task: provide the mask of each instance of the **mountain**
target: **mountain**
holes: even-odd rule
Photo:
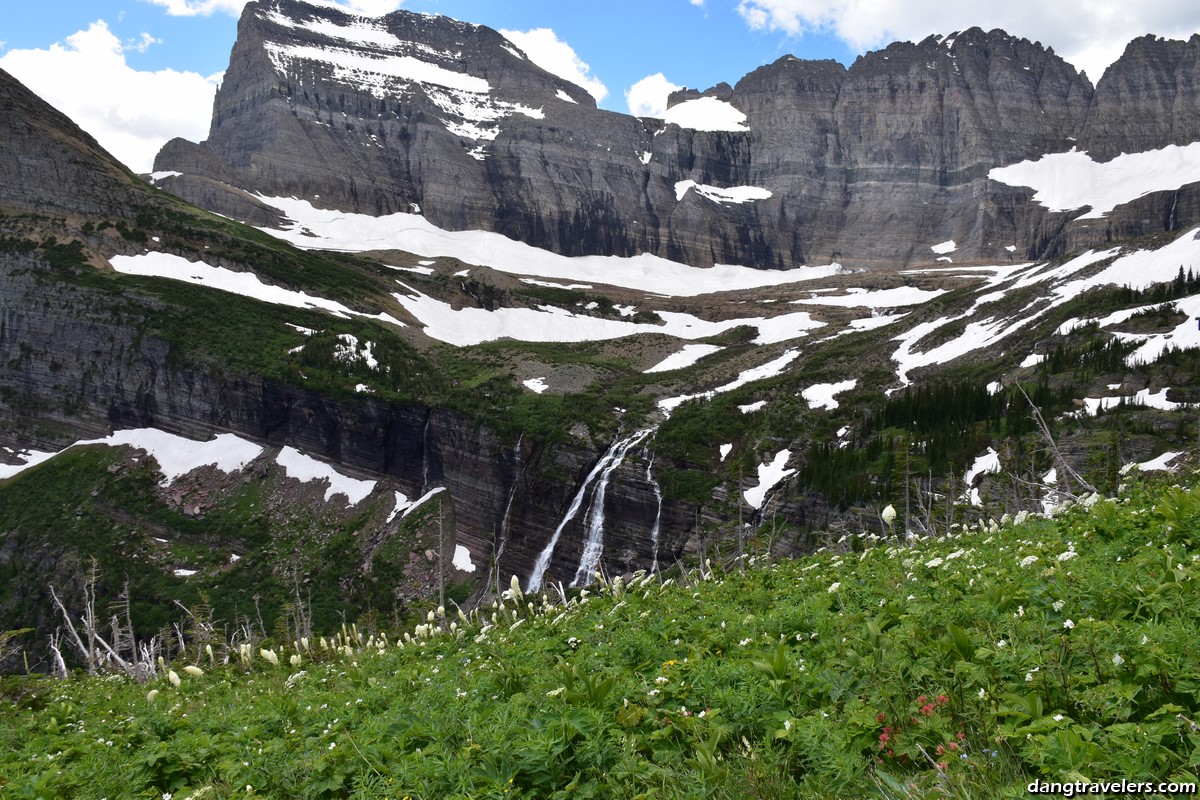
[[[583,588],[600,572],[664,569],[755,552],[798,554],[863,531],[888,532],[879,511],[892,504],[905,531],[928,532],[1115,489],[1127,462],[1158,470],[1185,462],[1200,376],[1200,250],[1193,192],[1200,158],[1189,123],[1191,44],[1138,40],[1095,90],[1050,52],[995,31],[893,46],[845,67],[783,59],[729,86],[677,95],[665,121],[600,112],[582,91],[539,69],[491,30],[405,13],[364,21],[318,5],[248,4],[207,143],[170,142],[147,183],[125,170],[72,123],[1,72],[0,183],[0,629],[36,627],[40,643],[58,624],[48,585],[74,610],[86,604],[91,574],[102,606],[127,600],[139,629],[151,633],[178,619],[177,600],[199,619],[282,637],[305,615],[316,630],[348,617],[401,622],[449,599],[466,604],[498,593],[512,574],[525,589]],[[780,269],[822,249],[846,263]]]
[[[838,261],[853,266],[892,267],[933,262],[932,247],[953,239],[963,259],[1002,262],[1013,252],[1026,259],[1053,257],[1076,248],[1198,220],[1194,189],[1143,198],[1102,228],[1073,226],[1031,199],[1029,190],[988,179],[992,169],[1078,148],[1101,160],[1200,139],[1196,100],[1198,38],[1185,43],[1146,38],[1135,40],[1094,89],[1087,78],[1041,44],[978,28],[914,43],[898,43],[861,57],[850,67],[786,56],[730,85],[677,93],[664,119],[637,118],[600,110],[581,89],[536,67],[510,42],[488,28],[402,11],[375,19],[291,0],[263,0],[246,5],[207,140],[197,146],[176,139],[159,154],[156,171],[183,173],[162,185],[196,203],[247,220],[245,191],[271,197],[299,197],[322,207],[378,216],[415,209],[438,228],[487,230],[566,255],[654,255],[698,266],[726,263],[776,269]],[[218,193],[211,181],[237,188]]]

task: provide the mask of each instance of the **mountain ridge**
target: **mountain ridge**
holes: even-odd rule
[[[990,170],[1077,147],[1108,156],[1200,139],[1200,116],[1166,111],[1196,106],[1197,45],[1144,37],[1132,43],[1096,87],[1048,48],[1002,32],[973,29],[916,43],[896,43],[860,57],[849,67],[786,56],[741,78],[736,84],[675,93],[665,121],[601,111],[578,89],[528,63],[493,30],[402,11],[377,19],[363,19],[290,0],[247,4],[207,141],[198,146],[207,160],[187,156],[195,146],[172,141],[156,161],[155,170],[184,172],[161,185],[199,204],[222,210],[220,194],[191,185],[207,176],[260,195],[307,198],[320,207],[378,215],[415,209],[440,228],[489,230],[567,255],[654,255],[699,266],[727,263],[774,269],[835,261],[878,269],[932,263],[931,247],[949,239],[959,243],[959,258],[1003,263],[1011,247],[1028,259],[1046,258],[1107,239],[1105,230],[1078,226],[1030,201],[1028,190],[988,180]],[[1171,201],[1155,196],[1110,217],[1123,237],[1154,232]],[[732,119],[707,130],[669,122],[684,106],[706,98]],[[687,181],[721,188],[756,187],[758,199],[731,203],[680,190]],[[1187,189],[1181,226],[1194,219],[1195,189]],[[357,50],[350,40],[357,32],[370,43]]]

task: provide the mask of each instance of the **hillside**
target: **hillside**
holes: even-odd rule
[[[11,679],[3,681],[0,771],[5,797],[52,797],[615,797],[1024,797],[1031,780],[1194,782],[1200,735],[1194,638],[1200,615],[1196,588],[1200,510],[1193,468],[1182,487],[1123,470],[1121,493],[1034,515],[939,528],[935,538],[820,534],[818,552],[796,560],[771,560],[763,537],[748,541],[745,559],[664,576],[644,573],[602,581],[590,591],[522,594],[515,578],[501,600],[468,614],[434,611],[414,629],[369,623],[319,635],[296,627],[265,638],[252,626],[211,628],[203,608],[181,627],[185,648],[166,665],[148,649],[129,676]],[[1140,796],[1184,796],[1156,786]]]

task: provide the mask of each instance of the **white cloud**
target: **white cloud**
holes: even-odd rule
[[[810,32],[834,35],[859,53],[898,40],[918,41],[933,33],[948,33],[974,26],[1001,29],[1054,48],[1063,58],[1085,71],[1094,83],[1132,38],[1148,33],[1184,40],[1200,29],[1200,6],[1175,0],[1054,0],[1010,0],[1004,4],[987,0],[740,0],[737,11],[752,29],[778,31],[798,37]]]
[[[153,4],[165,8],[168,15],[175,16],[194,16],[201,15],[206,16],[218,11],[237,16],[249,0],[146,0]]]
[[[666,111],[668,97],[670,93],[683,88],[671,82],[661,72],[645,77],[634,84],[624,93],[630,113],[637,116],[662,117]]]
[[[698,7],[703,7],[705,0],[690,0],[691,4]]]
[[[215,12],[223,12],[237,17],[249,0],[143,0],[165,8],[168,15],[175,16],[208,16]],[[396,10],[401,7],[403,0],[345,0],[338,2],[331,0],[307,0],[313,4],[342,9],[369,16],[379,16]]]
[[[583,88],[599,103],[609,94],[608,90],[600,80],[590,74],[590,66],[581,59],[569,44],[560,40],[551,28],[537,28],[526,31],[500,30],[501,34],[511,41],[526,54],[533,63],[551,73]]]
[[[11,50],[0,57],[0,66],[95,137],[103,147],[136,172],[149,172],[156,152],[168,139],[179,136],[198,141],[207,135],[218,76],[207,78],[196,73],[165,70],[154,72],[133,70],[125,61],[125,51],[150,45],[152,37],[144,37],[138,43],[125,47],[102,20],[45,49]]]

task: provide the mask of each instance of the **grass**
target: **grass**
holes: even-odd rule
[[[852,537],[795,562],[752,558],[744,568],[617,580],[575,595],[566,608],[510,591],[501,605],[413,631],[339,629],[333,642],[254,642],[247,659],[219,644],[211,657],[193,644],[169,666],[182,676],[177,688],[162,674],[142,686],[122,677],[10,678],[0,685],[8,712],[0,717],[0,768],[6,797],[409,797],[826,798],[851,796],[988,798],[1022,797],[1030,780],[1195,780],[1195,754],[1200,746],[1200,664],[1192,641],[1200,618],[1200,488],[1133,481],[1122,495],[1058,514],[953,529],[940,538],[910,542]],[[259,648],[278,653],[279,667],[264,660]],[[183,674],[184,664],[197,665],[202,675]]]

